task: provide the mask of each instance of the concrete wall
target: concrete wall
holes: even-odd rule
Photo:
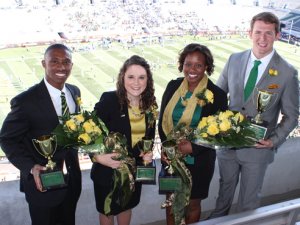
[[[300,198],[300,181],[299,177],[300,165],[300,138],[294,138],[288,140],[279,148],[274,161],[268,168],[262,193],[265,198],[263,202],[265,204],[275,203],[281,200],[287,200],[291,198]],[[9,181],[0,183],[0,210],[1,214],[0,221],[0,225],[19,225],[30,224],[30,220],[27,205],[24,198],[24,194],[19,192],[19,181]],[[163,224],[165,210],[160,209],[160,205],[164,200],[164,196],[158,194],[158,185],[144,185],[143,188],[141,202],[133,211],[132,225],[151,224],[160,220],[157,224]],[[93,189],[92,183],[89,176],[91,171],[85,170],[83,173],[83,190],[78,204],[77,215],[77,221],[76,225],[87,225],[98,224],[98,214],[95,207]],[[203,201],[202,207],[203,211],[209,211],[213,209],[217,198],[219,173],[217,164],[215,172],[211,185],[209,197]]]

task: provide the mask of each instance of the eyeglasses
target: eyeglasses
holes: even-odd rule
[[[201,69],[203,66],[204,65],[197,63],[199,64],[185,63],[184,62],[184,67],[189,68],[187,69],[195,68],[197,70]]]

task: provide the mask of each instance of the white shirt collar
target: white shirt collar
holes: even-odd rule
[[[70,92],[66,87],[65,85],[64,85],[62,90],[60,90],[54,87],[44,78],[44,81],[47,89],[51,98],[53,105],[58,116],[61,116],[61,92],[63,91],[65,93],[67,104],[71,113],[73,113],[75,112],[75,108],[76,106],[74,101]]]
[[[45,77],[44,76],[44,81],[49,93],[51,96],[53,95],[57,96],[55,95],[59,95],[60,97],[61,93],[62,92],[66,93],[66,89],[65,85],[64,85],[62,90],[60,90],[54,87],[47,81]]]
[[[264,57],[260,59],[257,59],[253,53],[253,51],[251,51],[251,60],[252,64],[255,60],[257,60],[261,61],[262,64],[267,65],[268,65],[268,64],[273,56],[275,52],[274,48],[272,51],[273,52],[271,52],[267,55]]]

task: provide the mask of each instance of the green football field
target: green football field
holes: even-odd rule
[[[242,38],[235,36],[225,38],[215,37],[215,40],[210,40],[206,37],[196,38],[192,36],[185,36],[183,37],[165,37],[162,45],[157,42],[150,39],[141,39],[139,44],[129,47],[119,42],[113,42],[109,48],[101,46],[97,41],[86,43],[66,44],[75,49],[73,56],[73,60],[74,64],[72,74],[68,82],[77,85],[81,90],[84,109],[91,110],[98,100],[102,92],[115,89],[116,77],[123,62],[132,55],[136,54],[144,57],[150,64],[153,72],[155,85],[155,93],[159,105],[161,98],[167,84],[170,80],[182,75],[177,71],[177,60],[180,50],[186,45],[193,42],[197,42],[207,46],[212,51],[215,61],[215,71],[211,78],[215,82],[228,58],[231,53],[245,50],[251,46],[251,41],[247,38]],[[47,46],[35,46],[31,47],[9,48],[0,50],[0,125],[10,109],[9,101],[14,96],[41,80],[44,75],[44,71],[41,64],[44,51]],[[300,47],[277,41],[275,45],[276,50],[290,63],[300,71]],[[0,149],[0,156],[3,154]]]

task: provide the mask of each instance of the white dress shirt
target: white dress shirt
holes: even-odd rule
[[[57,116],[61,116],[62,114],[61,94],[61,92],[64,92],[66,97],[66,101],[69,109],[70,114],[75,113],[75,108],[76,106],[73,98],[69,90],[64,86],[62,90],[62,91],[54,87],[51,84],[50,85],[44,77],[44,81],[45,83],[51,98],[53,104],[56,112]]]

